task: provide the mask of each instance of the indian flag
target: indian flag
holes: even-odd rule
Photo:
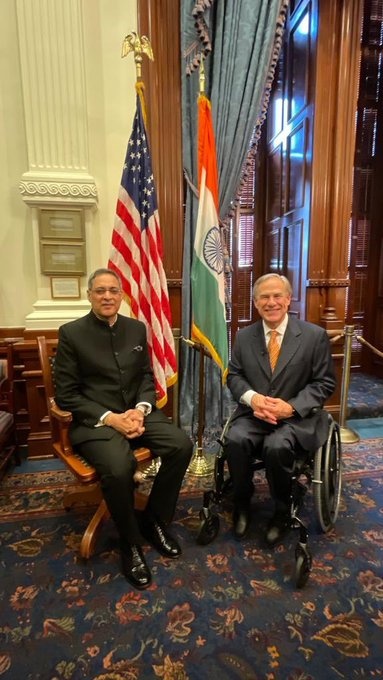
[[[210,103],[204,94],[199,96],[198,103],[199,126],[198,133],[198,168],[199,202],[191,275],[193,320],[192,325],[192,338],[206,347],[222,372],[222,380],[226,380],[228,361],[228,347],[226,323],[224,279],[224,262],[218,214],[218,176],[215,143]]]

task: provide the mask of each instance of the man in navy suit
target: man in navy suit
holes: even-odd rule
[[[141,321],[118,314],[122,299],[121,281],[113,270],[99,268],[90,277],[88,283],[88,297],[91,303],[91,312],[84,317],[60,326],[55,366],[56,397],[59,407],[72,412],[73,418],[70,433],[71,442],[74,448],[95,467],[99,475],[104,498],[119,533],[123,572],[127,580],[137,588],[145,588],[151,584],[151,574],[140,546],[145,539],[167,558],[177,558],[181,553],[180,547],[167,528],[173,516],[181,484],[192,454],[192,442],[157,408],[153,376],[148,350],[145,325]],[[149,447],[153,455],[161,457],[161,465],[153,484],[146,509],[139,521],[134,509],[134,475],[137,465],[133,450],[139,447]]]
[[[226,439],[225,449],[234,492],[234,533],[239,540],[246,535],[250,522],[250,502],[254,489],[252,479],[252,462],[255,457],[264,461],[269,488],[275,504],[275,511],[266,531],[266,541],[270,546],[279,541],[290,525],[290,504],[291,478],[297,451],[314,451],[327,440],[328,416],[322,408],[327,398],[334,392],[336,384],[329,342],[325,330],[314,324],[298,320],[288,315],[292,292],[290,284],[286,277],[275,274],[266,274],[255,282],[253,293],[254,303],[261,317],[256,323],[240,330],[237,334],[230,363],[227,384],[237,404]],[[272,331],[277,345],[277,362],[272,370],[268,348]]]

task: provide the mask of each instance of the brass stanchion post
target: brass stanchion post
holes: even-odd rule
[[[360,439],[357,433],[351,429],[346,427],[347,407],[349,385],[351,358],[351,344],[354,331],[354,326],[345,326],[344,358],[341,391],[340,416],[340,438],[342,443],[357,443]]]

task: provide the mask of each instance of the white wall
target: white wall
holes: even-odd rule
[[[92,217],[91,233],[87,243],[89,271],[107,264],[118,188],[135,107],[135,69],[133,55],[121,59],[121,47],[124,36],[137,28],[136,0],[81,0],[85,51],[85,68],[89,145],[89,172],[95,179],[98,192],[98,206]],[[0,149],[0,326],[24,326],[26,317],[31,311],[37,296],[36,272],[38,268],[32,230],[31,209],[23,201],[18,187],[23,173],[28,170],[28,164],[19,52],[25,46],[19,45],[16,6],[17,0],[0,0]],[[85,289],[86,278],[82,282]]]

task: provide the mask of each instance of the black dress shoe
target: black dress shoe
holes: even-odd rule
[[[121,556],[122,570],[125,577],[133,586],[139,589],[146,589],[151,583],[151,573],[147,565],[140,546],[138,545],[125,546],[121,549]]]
[[[234,531],[235,537],[239,540],[243,539],[246,535],[248,531],[250,524],[250,510],[247,508],[235,508],[233,515]]]
[[[181,554],[181,548],[177,542],[168,532],[164,526],[157,521],[153,520],[154,521],[143,522],[140,527],[141,532],[144,538],[161,554],[166,557],[174,559],[179,557]]]
[[[291,518],[289,513],[277,511],[273,516],[270,521],[268,525],[265,538],[268,545],[272,546],[279,542],[286,533],[290,530],[291,526]]]

